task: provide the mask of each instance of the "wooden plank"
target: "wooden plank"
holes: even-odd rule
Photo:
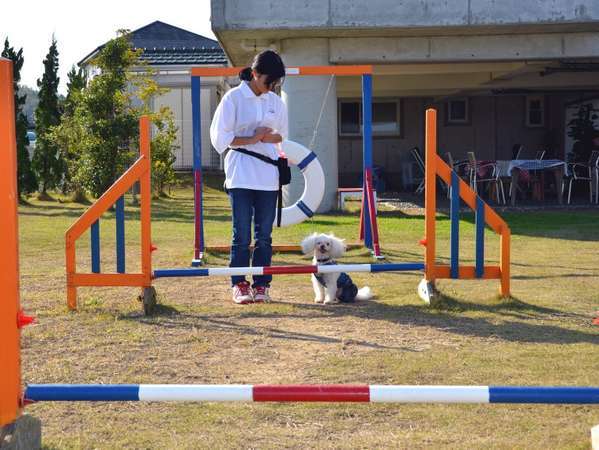
[[[105,273],[99,274],[86,274],[76,273],[71,276],[70,283],[74,286],[138,286],[142,287],[145,286],[145,279],[144,274],[109,274]]]
[[[485,279],[501,279],[501,271],[499,266],[485,266],[483,274],[480,278]],[[459,279],[477,279],[475,266],[460,266],[458,271]],[[437,265],[436,267],[435,274],[436,278],[441,279],[451,279],[451,266],[447,265]]]

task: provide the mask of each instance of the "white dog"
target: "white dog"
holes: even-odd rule
[[[315,302],[320,303],[329,304],[341,302],[352,302],[356,300],[369,300],[374,296],[368,286],[358,289],[347,273],[339,272],[332,273],[312,274],[312,282],[315,294]],[[344,241],[332,235],[313,233],[302,241],[302,250],[304,254],[313,253],[313,265],[332,265],[337,264],[335,258],[342,256],[346,249]]]

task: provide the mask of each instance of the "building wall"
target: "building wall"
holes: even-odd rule
[[[191,102],[191,87],[187,86],[170,86],[168,92],[154,100],[154,109],[158,110],[161,106],[168,106],[173,112],[176,126],[178,127],[177,140],[176,144],[178,148],[175,151],[176,160],[174,166],[178,170],[187,170],[193,167],[193,128]],[[209,168],[220,168],[220,157],[210,144],[209,129],[216,102],[216,86],[211,86],[201,87],[201,127],[202,139],[201,143],[202,153],[202,166]]]
[[[525,126],[525,95],[479,96],[469,98],[471,122],[466,125],[446,125],[446,111],[445,102],[435,102],[427,98],[402,98],[402,116],[403,133],[400,138],[374,137],[373,144],[374,164],[383,167],[386,187],[388,191],[397,191],[411,188],[415,180],[419,178],[419,172],[410,153],[412,147],[418,147],[424,152],[424,116],[426,108],[433,107],[438,110],[438,132],[439,154],[444,157],[447,152],[451,152],[454,159],[467,159],[467,151],[474,151],[478,159],[485,160],[511,159],[513,144],[522,144],[526,148],[523,157],[533,158],[537,150],[547,149],[547,157],[564,158],[565,112],[565,104],[573,98],[575,94],[546,94],[545,99],[545,127],[531,128]],[[361,179],[362,157],[362,137],[339,137],[339,187],[351,187],[358,186]]]
[[[593,0],[577,0],[573,2],[565,0],[531,0],[524,2],[517,0],[452,0],[378,0],[367,6],[360,0],[304,0],[295,4],[293,14],[289,14],[288,2],[273,2],[269,0],[212,0],[212,22],[214,30],[231,29],[270,29],[275,24],[282,28],[325,28],[336,27],[340,28],[373,27],[411,27],[492,26],[517,24],[552,24],[595,21],[599,19],[599,4]]]

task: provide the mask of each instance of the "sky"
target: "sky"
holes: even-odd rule
[[[43,60],[47,54],[53,34],[57,40],[59,55],[59,72],[60,82],[59,93],[66,94],[67,73],[71,67],[99,46],[114,37],[119,29],[135,30],[157,20],[170,24],[215,40],[210,23],[210,0],[197,0],[193,2],[178,0],[161,1],[153,0],[105,0],[101,2],[76,2],[64,0],[4,0],[0,17],[0,52],[4,45],[4,41],[7,36],[10,43],[17,51],[22,47],[25,61],[21,74],[21,83],[37,89],[36,80],[43,75]]]

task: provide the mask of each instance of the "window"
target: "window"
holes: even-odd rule
[[[400,136],[401,132],[400,119],[401,121],[400,106],[400,101],[397,99],[381,99],[373,101],[372,110],[372,132],[374,136]],[[362,135],[363,128],[362,109],[362,102],[358,100],[343,100],[339,102],[339,135],[344,136],[358,136]]]
[[[526,96],[526,120],[525,122],[527,127],[543,127],[544,125],[545,114],[544,101],[544,96]]]
[[[446,105],[446,124],[451,125],[466,125],[470,124],[469,103],[468,98],[456,98],[458,99],[449,100]]]
[[[361,129],[361,102],[340,102],[340,126],[339,135],[360,135]]]

